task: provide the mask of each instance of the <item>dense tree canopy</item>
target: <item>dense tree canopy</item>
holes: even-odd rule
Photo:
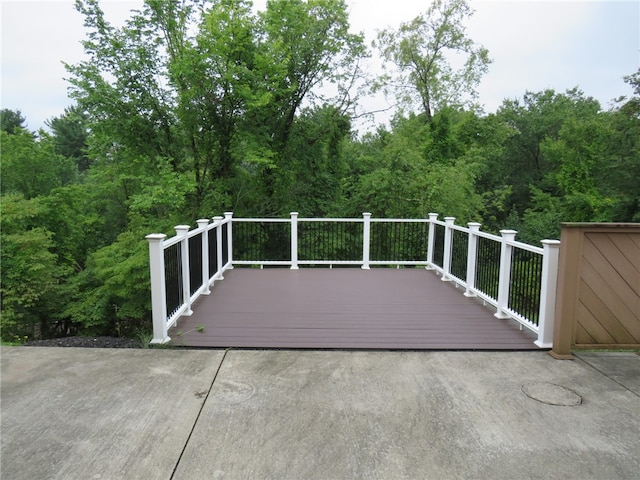
[[[269,0],[264,11],[257,12],[244,0],[185,1],[148,0],[121,28],[109,24],[96,0],[77,0],[89,34],[84,43],[87,60],[68,67],[75,105],[47,123],[51,131],[30,132],[20,111],[2,110],[1,243],[2,277],[0,287],[3,341],[79,333],[130,335],[149,327],[149,279],[146,234],[160,231],[172,235],[172,227],[233,210],[238,216],[282,216],[296,210],[303,216],[359,216],[367,210],[377,217],[425,217],[430,211],[457,217],[457,224],[479,220],[485,230],[517,229],[520,239],[533,243],[558,236],[560,221],[640,221],[640,71],[625,77],[636,93],[607,111],[580,90],[525,92],[521,98],[505,99],[496,113],[485,115],[462,99],[472,99],[475,83],[488,64],[487,52],[464,35],[463,20],[471,13],[466,1],[436,1],[425,15],[378,38],[385,57],[400,66],[423,107],[419,111],[399,110],[390,125],[359,136],[351,129],[361,79],[360,61],[368,54],[361,35],[351,34],[344,0]],[[443,49],[456,48],[470,55],[469,60],[458,73],[448,66]]]
[[[88,115],[93,135],[89,151],[96,160],[109,157],[129,166],[135,158],[136,170],[130,176],[149,176],[165,158],[175,173],[190,179],[192,215],[196,216],[224,203],[228,209],[240,210],[237,181],[244,173],[258,171],[270,196],[277,195],[277,177],[274,173],[284,162],[296,116],[305,101],[312,106],[319,97],[315,90],[319,83],[334,84],[340,96],[322,101],[336,106],[338,115],[344,114],[352,105],[346,100],[345,81],[353,75],[359,57],[365,54],[362,37],[350,33],[344,0],[269,1],[265,11],[255,16],[249,1],[223,0],[202,4],[183,2],[150,1],[121,28],[111,27],[96,0],[76,1],[77,8],[84,15],[90,38],[83,43],[90,59],[77,65],[69,65],[74,98]]]

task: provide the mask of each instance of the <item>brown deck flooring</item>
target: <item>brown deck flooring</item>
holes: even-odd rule
[[[356,268],[288,270],[279,268],[265,269],[236,268],[225,273],[225,280],[216,283],[210,296],[202,296],[193,306],[193,316],[181,318],[177,327],[169,332],[175,345],[206,347],[313,348],[370,349],[470,349],[511,350],[538,349],[533,343],[535,336],[512,321],[498,319],[476,299],[467,298],[449,282],[442,282],[435,273],[421,269],[397,269],[380,268],[365,270]],[[203,333],[196,330],[197,326],[204,326]]]

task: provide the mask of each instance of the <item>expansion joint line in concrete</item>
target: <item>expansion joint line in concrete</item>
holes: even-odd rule
[[[188,436],[177,460],[173,470],[171,474],[170,479],[171,480],[173,479],[183,456],[186,450],[202,412],[215,382],[225,360],[228,352],[231,349],[229,348],[225,350],[225,351],[208,389],[205,397],[204,397],[201,405]]]
[[[577,358],[588,366],[609,379],[618,385],[622,388],[628,391],[634,395],[640,398],[640,395],[621,383],[617,381],[617,380],[601,370],[578,355],[576,355],[576,359]]]

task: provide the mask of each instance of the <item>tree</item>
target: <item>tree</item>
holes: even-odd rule
[[[557,139],[564,124],[571,118],[592,118],[598,115],[601,109],[599,103],[594,99],[586,96],[577,88],[558,93],[551,89],[539,92],[526,92],[522,99],[506,99],[498,111],[495,117],[509,132],[503,143],[502,155],[491,168],[486,170],[482,183],[488,190],[509,186],[512,192],[507,202],[515,209],[518,215],[522,215],[527,208],[531,207],[532,187],[543,191],[558,194],[557,178],[554,176],[561,163],[544,151],[543,144],[551,140]]]
[[[610,116],[611,125],[615,133],[609,143],[609,160],[600,172],[602,176],[601,183],[609,195],[617,199],[615,218],[611,220],[626,222],[640,222],[640,190],[638,186],[640,179],[640,69],[635,73],[625,77],[625,81],[633,87],[634,95],[630,98],[620,99],[620,105]]]
[[[585,222],[596,221],[611,221],[614,201],[606,195],[599,180],[599,173],[608,163],[610,145],[609,140],[615,136],[608,115],[594,115],[589,117],[568,118],[564,123],[556,139],[546,139],[541,146],[544,153],[556,166],[548,182],[557,184],[558,196],[562,198],[560,211],[563,221]]]
[[[0,190],[3,194],[10,193],[21,193],[28,199],[43,195],[47,195],[52,189],[69,184],[75,180],[77,170],[72,161],[56,153],[51,137],[41,131],[39,140],[30,132],[17,127],[12,135],[4,131],[0,131],[0,141],[2,145],[2,175],[0,179]]]
[[[158,2],[149,3],[153,12],[153,17],[163,32],[169,57],[168,70],[171,83],[176,90],[178,102],[175,107],[179,138],[185,143],[194,162],[196,180],[199,185],[233,177],[235,162],[233,149],[238,129],[238,123],[251,104],[262,103],[261,92],[257,90],[255,55],[256,20],[251,11],[250,2],[232,0],[216,2],[204,12],[199,20],[198,32],[193,40],[185,35],[185,15],[191,11],[183,8],[176,16],[174,3]]]
[[[177,173],[200,171],[200,165],[190,154],[191,149],[183,140],[175,114],[175,95],[168,84],[166,58],[162,45],[163,37],[158,23],[151,21],[154,4],[179,5],[175,2],[148,2],[142,11],[134,13],[123,27],[115,28],[106,20],[98,2],[94,0],[78,1],[75,8],[84,15],[88,38],[83,43],[88,60],[66,67],[71,74],[72,96],[77,102],[79,110],[86,113],[88,126],[91,132],[87,152],[95,166],[94,176],[102,176],[102,187],[116,189],[114,197],[125,209],[119,218],[126,218],[126,209],[132,197],[140,192],[145,182],[153,181],[159,168],[158,164],[169,158],[173,169]],[[204,191],[204,185],[200,185],[200,192]]]
[[[475,191],[475,182],[477,166],[458,151],[459,157],[434,159],[429,157],[430,151],[428,146],[433,144],[432,129],[418,116],[413,116],[407,119],[398,117],[394,121],[393,133],[380,132],[376,144],[377,148],[371,152],[371,158],[367,160],[370,170],[361,174],[348,192],[347,211],[349,215],[358,215],[368,210],[378,217],[405,218],[425,218],[431,212],[436,212],[457,217],[461,223],[479,220],[482,207],[481,196]],[[447,114],[438,113],[434,118],[435,122],[447,123],[450,119]]]
[[[76,0],[77,9],[84,15],[89,34],[84,46],[90,60],[68,67],[72,75],[73,94],[82,109],[88,112],[92,137],[89,147],[92,158],[105,165],[116,158],[126,172],[134,161],[139,167],[128,175],[134,194],[139,192],[139,182],[131,180],[133,176],[151,176],[159,159],[168,159],[177,174],[189,174],[193,185],[190,203],[194,215],[209,214],[212,209],[233,208],[232,201],[237,198],[238,176],[261,175],[267,197],[274,192],[275,170],[285,151],[295,117],[304,102],[321,82],[338,85],[340,108],[347,108],[347,73],[364,53],[362,38],[348,33],[348,18],[344,0],[270,1],[259,17],[252,13],[251,2],[240,0],[218,0],[206,5],[196,1],[173,2],[150,0],[121,28],[115,28],[107,22],[96,0]]]
[[[5,108],[0,111],[0,130],[8,134],[12,134],[16,133],[17,129],[25,129],[25,125],[26,119],[22,115],[20,110],[11,110]]]
[[[269,0],[265,11],[261,16],[265,39],[264,45],[272,62],[279,66],[277,75],[273,75],[271,84],[276,94],[267,112],[274,122],[272,129],[277,134],[278,151],[285,149],[295,116],[306,98],[312,102],[316,97],[313,89],[321,83],[337,86],[339,97],[332,101],[323,100],[337,108],[340,113],[345,113],[352,105],[352,100],[347,100],[350,91],[344,87],[356,74],[358,62],[365,54],[362,35],[350,34],[347,7],[344,0],[299,0],[283,1]]]
[[[303,216],[320,217],[330,214],[340,202],[342,197],[341,181],[345,174],[346,166],[343,157],[342,149],[345,141],[349,140],[351,126],[349,117],[334,107],[326,107],[304,109],[295,121],[290,136],[287,149],[284,153],[278,181],[277,196],[274,201],[280,211],[299,211]]]
[[[467,104],[476,98],[475,88],[479,82],[482,74],[486,73],[490,61],[487,49],[474,43],[466,34],[463,22],[474,13],[465,0],[435,0],[425,14],[417,17],[410,22],[402,23],[397,30],[389,29],[379,32],[376,44],[388,70],[392,70],[379,80],[378,85],[390,85],[397,95],[400,105],[411,106],[418,100],[428,122],[432,119],[434,112],[448,106],[455,107]],[[458,69],[453,68],[452,55],[464,57],[463,66]]]
[[[366,55],[362,36],[349,33],[347,6],[344,0],[294,0],[290,1],[268,1],[266,10],[260,14],[260,64],[266,64],[266,93],[270,100],[247,114],[249,122],[243,130],[244,135],[253,135],[255,143],[268,156],[257,166],[264,197],[263,202],[269,214],[282,214],[285,203],[281,201],[286,194],[291,137],[296,125],[296,117],[304,106],[308,110],[332,110],[337,118],[341,118],[351,112],[355,105],[357,80],[361,74],[359,60]],[[335,96],[321,95],[318,88],[321,84],[328,91],[335,91]]]
[[[45,122],[52,132],[52,140],[54,147],[56,153],[65,157],[73,159],[76,163],[79,172],[84,172],[90,167],[90,162],[87,152],[89,131],[87,124],[88,116],[77,106],[73,106],[65,109],[64,114],[59,117],[55,117]]]
[[[146,231],[142,230],[133,231],[129,230],[119,235],[116,241],[90,254],[87,259],[87,266],[70,281],[71,290],[70,299],[62,310],[63,315],[70,319],[86,333],[114,335],[133,335],[149,317],[150,310],[148,248],[145,241],[139,241]]]
[[[617,103],[621,104],[620,109],[622,112],[631,117],[640,118],[640,68],[636,72],[627,76],[623,77],[624,81],[630,85],[633,88],[634,94],[630,99],[623,96],[617,99]]]
[[[42,225],[43,208],[39,199],[25,199],[21,193],[2,195],[1,207],[0,250],[2,273],[0,280],[0,322],[3,340],[12,341],[48,336],[55,332],[55,311],[61,309],[60,298],[62,278],[68,273],[65,266],[58,264],[56,256],[51,250],[54,246],[53,234]]]
[[[498,114],[514,131],[505,144],[505,180],[513,186],[513,194],[509,200],[515,207],[509,217],[509,227],[521,230],[522,239],[536,243],[540,238],[556,238],[560,232],[560,222],[623,222],[636,220],[639,209],[637,184],[640,177],[638,146],[640,124],[634,115],[633,98],[616,110],[602,112],[597,101],[586,97],[575,88],[563,94],[547,91],[534,94],[527,92],[523,106],[507,101]]]

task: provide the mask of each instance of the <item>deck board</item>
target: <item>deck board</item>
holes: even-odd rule
[[[422,269],[399,269],[377,268],[369,270],[354,268],[327,269],[311,268],[297,270],[236,268],[225,273],[225,279],[215,284],[210,295],[201,297],[193,306],[193,315],[181,318],[177,326],[169,331],[174,344],[197,347],[380,349],[451,349],[522,350],[537,349],[533,342],[536,338],[532,332],[521,330],[515,321],[495,318],[493,312],[476,299],[466,297],[449,282],[444,282],[433,272]],[[205,326],[203,332],[195,331],[199,325]]]

